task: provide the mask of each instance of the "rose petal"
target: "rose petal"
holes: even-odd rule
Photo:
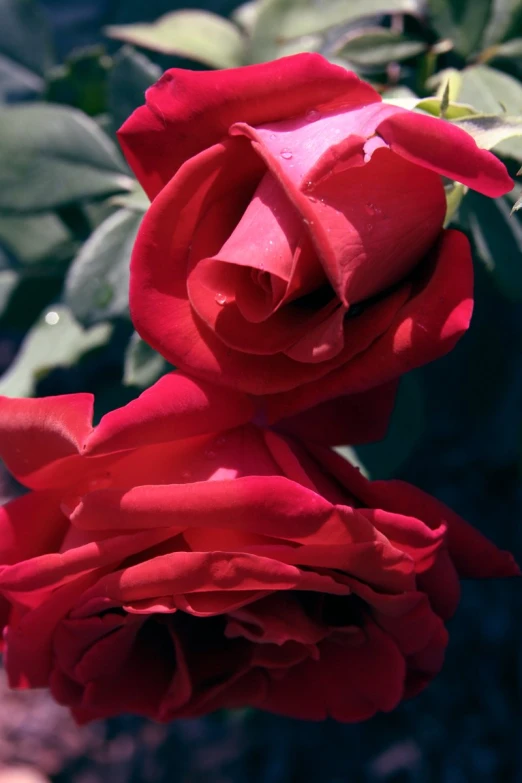
[[[317,402],[323,388],[327,388],[330,396],[358,393],[391,380],[412,369],[447,353],[468,328],[472,310],[473,270],[469,243],[466,237],[458,231],[449,230],[444,232],[430,262],[424,261],[425,280],[418,282],[409,299],[398,311],[391,326],[363,352],[347,364],[331,372],[320,381],[313,380],[290,393],[274,394],[268,402],[268,416],[273,421],[306,408]]]
[[[514,184],[508,173],[504,164],[489,151],[479,148],[474,140],[466,131],[444,120],[419,113],[398,109],[394,114],[380,123],[377,129],[378,133],[392,149],[406,159],[459,182],[487,196],[496,197],[506,194],[512,189]]]
[[[92,429],[93,394],[70,394],[36,399],[21,399],[0,397],[0,456],[12,474],[29,487],[46,489],[66,483],[71,478],[67,466],[55,463],[78,455]]]
[[[164,376],[135,400],[105,415],[86,442],[84,454],[97,455],[168,441],[173,441],[230,428],[245,423],[252,418],[254,411],[251,401],[244,395],[210,385],[174,372]]]
[[[386,384],[358,394],[341,396],[327,401],[300,413],[277,422],[277,430],[297,437],[327,445],[341,445],[356,444],[380,440],[385,436],[394,404],[398,382],[394,380]]]
[[[321,111],[381,101],[378,94],[354,74],[330,63],[319,55],[305,53],[262,64],[220,71],[195,72],[179,69],[170,69],[146,94],[147,105],[139,108],[124,124],[117,135],[131,167],[151,198],[167,183],[184,161],[221,140],[234,122],[244,121],[254,125],[271,120],[275,121],[306,113],[310,108]]]

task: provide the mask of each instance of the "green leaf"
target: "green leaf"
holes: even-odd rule
[[[123,384],[141,388],[145,388],[156,382],[169,368],[167,363],[164,358],[153,349],[134,331],[125,353]]]
[[[522,221],[517,213],[511,215],[511,204],[508,196],[493,200],[470,191],[462,203],[460,217],[463,225],[470,233],[477,256],[491,273],[500,290],[510,299],[517,300],[522,299]]]
[[[522,114],[522,84],[514,78],[486,65],[469,66],[461,72],[461,82],[457,100],[462,103],[469,104],[475,108],[479,113],[492,114],[497,114],[501,111],[511,114]]]
[[[453,123],[468,132],[474,138],[478,146],[485,149],[491,149],[507,139],[522,136],[522,115],[518,117],[513,117],[506,115],[476,115],[463,118],[457,119]]]
[[[108,37],[168,55],[174,55],[191,59],[216,68],[227,68],[242,64],[244,53],[244,40],[240,31],[232,22],[207,11],[192,10],[170,12],[151,24],[143,23],[107,26],[104,31]]]
[[[322,35],[308,35],[282,42],[278,48],[278,58],[289,56],[300,53],[307,52],[318,52],[324,44]],[[350,65],[344,60],[329,58],[330,62],[345,68],[354,69],[355,65]]]
[[[54,263],[62,262],[72,255],[75,245],[71,234],[55,213],[47,212],[34,215],[5,215],[0,213],[0,244],[7,248],[19,263],[30,266],[41,263],[49,259]]]
[[[403,106],[407,108],[411,107],[415,107],[417,103],[421,100],[411,89],[403,85],[397,85],[388,88],[382,93],[382,97],[385,102],[395,105]]]
[[[390,13],[408,13],[415,14],[418,10],[418,3],[414,0],[339,0],[331,0],[327,3],[316,4],[306,0],[260,0],[257,18],[252,31],[250,58],[252,62],[262,62],[276,58],[281,44],[292,39],[321,32],[337,25],[345,24],[364,18]]]
[[[434,74],[427,80],[426,85],[427,89],[436,93],[436,97],[442,100],[443,96],[447,88],[449,102],[457,102],[462,82],[461,72],[454,68],[446,68]]]
[[[494,0],[492,6],[491,15],[483,37],[483,46],[491,46],[500,41],[504,41],[522,35],[522,5],[519,0]]]
[[[259,8],[259,0],[247,0],[249,1],[238,6],[231,14],[231,20],[246,32],[251,33],[257,19]]]
[[[83,246],[68,270],[65,283],[65,301],[78,321],[87,326],[116,317],[128,317],[129,262],[134,242],[142,217],[142,213],[122,208],[108,218],[100,225]]]
[[[107,110],[106,87],[107,73],[112,64],[112,60],[106,53],[104,47],[98,45],[83,48],[72,53],[67,59],[65,64],[51,70],[47,76],[48,85],[45,96],[46,101],[73,106],[80,109],[90,116],[98,116]]]
[[[372,28],[354,31],[336,53],[340,56],[360,67],[374,67],[385,66],[391,62],[409,59],[427,50],[427,44],[419,39],[410,38],[391,30],[382,28]]]
[[[522,56],[522,38],[515,38],[515,39],[489,47],[482,52],[479,58],[480,63],[484,63],[490,60],[497,59],[502,59],[517,58]]]
[[[133,189],[128,193],[118,194],[112,197],[108,201],[108,203],[117,207],[126,207],[127,209],[144,213],[150,205],[150,200],[140,184],[136,181],[134,184]]]
[[[8,268],[0,268],[0,316],[2,316],[9,304],[11,297],[19,282],[19,274],[16,270]]]
[[[44,75],[51,62],[50,32],[39,6],[31,0],[0,0],[0,96],[4,99],[13,95],[29,93],[38,94],[44,90]]]
[[[115,129],[118,129],[134,110],[144,103],[146,90],[161,77],[161,69],[153,63],[144,55],[136,51],[130,46],[123,46],[114,58],[113,66],[108,79],[108,97],[109,107],[114,123]]]
[[[517,211],[522,207],[522,197],[519,197],[516,201],[511,210],[511,215]]]
[[[357,457],[365,467],[371,478],[387,479],[392,477],[411,454],[424,429],[424,405],[422,389],[417,378],[414,374],[408,374],[401,379],[394,409],[387,434],[383,440],[379,442],[355,447]]]
[[[440,99],[439,114],[441,118],[446,118],[447,113],[449,108],[450,100],[450,81],[448,80],[445,85]]]
[[[128,176],[125,164],[113,142],[100,130],[95,122],[80,111],[52,104],[32,103],[2,109],[0,116],[0,210],[7,212],[41,212],[81,200],[99,198],[130,189],[134,180]]]
[[[449,102],[443,115],[443,99],[434,97],[433,98],[419,99],[414,107],[437,117],[443,117],[449,120],[454,120],[471,116],[476,115],[475,109],[469,105],[453,102]]]
[[[71,366],[87,351],[105,344],[110,336],[111,328],[110,324],[101,324],[87,331],[83,330],[74,319],[68,309],[62,306],[55,306],[47,311],[28,333],[12,365],[0,380],[0,394],[15,397],[19,396],[24,397],[34,393],[36,382],[51,369],[58,366]]]
[[[479,49],[485,27],[490,15],[492,0],[429,0],[428,6],[431,24],[440,37],[450,39],[454,42],[455,50],[465,58]]]
[[[369,472],[361,460],[355,448],[348,446],[341,446],[339,447],[334,447],[334,451],[344,458],[344,459],[355,467],[359,469],[363,476],[370,478]]]
[[[446,202],[447,206],[444,224],[445,227],[451,223],[459,208],[464,197],[468,191],[468,188],[460,183],[456,182],[445,186]]]

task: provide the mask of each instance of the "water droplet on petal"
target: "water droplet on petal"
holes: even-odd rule
[[[285,159],[285,160],[289,160],[293,157],[293,153],[289,149],[285,148],[280,152],[281,157]]]
[[[373,231],[374,227],[375,226],[371,223],[369,223],[370,224],[367,224],[366,230],[369,234],[370,233]]]
[[[309,122],[313,122],[320,118],[320,113],[316,110],[311,109],[313,110],[308,111],[305,117],[306,121]]]
[[[210,448],[205,451],[205,457],[208,459],[214,459],[216,456],[216,452],[212,449]]]
[[[186,470],[184,470],[181,474],[181,478],[184,480],[189,480],[191,476],[191,475],[190,471]]]
[[[222,446],[227,442],[228,438],[226,435],[220,435],[220,436],[216,438],[215,443],[218,446]]]
[[[112,482],[110,474],[103,476],[99,476],[91,479],[88,483],[87,491],[90,492],[107,488],[111,486]]]
[[[314,186],[314,184],[312,180],[307,180],[304,184],[304,190],[307,191],[312,190]]]
[[[367,214],[373,216],[382,214],[382,210],[374,204],[372,203],[367,203],[365,206],[365,210]]]
[[[269,135],[269,137],[271,140],[275,140],[277,138],[276,134],[273,133]]]
[[[215,297],[215,300],[218,305],[223,306],[227,303],[227,299],[226,295],[221,293],[217,293]]]
[[[316,198],[312,196],[308,196],[308,200],[312,203],[318,202]]]

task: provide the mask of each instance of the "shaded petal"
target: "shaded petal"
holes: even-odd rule
[[[459,604],[461,593],[460,579],[452,560],[447,550],[443,549],[438,554],[432,566],[426,571],[419,575],[417,581],[419,588],[426,593],[434,612],[445,621],[453,616]]]
[[[40,491],[29,493],[14,500],[0,508],[0,572],[4,570],[1,566],[26,560],[45,553],[59,550],[68,526],[68,521],[60,509],[60,494],[52,491]]]
[[[420,276],[407,302],[398,310],[390,327],[366,349],[345,365],[328,373],[319,381],[312,381],[289,393],[274,394],[268,401],[268,417],[273,421],[316,404],[325,388],[330,396],[358,393],[396,378],[408,371],[443,355],[451,349],[469,326],[473,300],[473,270],[469,243],[466,237],[458,231],[444,231],[431,259],[426,259],[419,271]]]
[[[445,653],[448,642],[448,633],[443,624],[440,624],[435,630],[432,637],[424,649],[406,658],[407,671],[404,698],[410,698],[421,692],[441,670],[444,660]]]
[[[407,516],[396,511],[386,511],[378,509],[359,509],[359,513],[367,519],[388,539],[399,549],[409,555],[415,563],[415,569],[417,573],[425,571],[433,565],[445,541],[446,527],[442,523],[435,529],[430,528],[422,519],[412,516]]]
[[[411,484],[397,480],[383,481],[368,481],[357,468],[330,450],[311,444],[310,448],[317,460],[367,506],[382,509],[395,514],[403,514],[420,520],[434,531],[445,529],[445,543],[455,567],[461,576],[469,578],[482,578],[516,576],[520,571],[511,554],[498,548],[484,536],[444,504]],[[432,585],[442,573],[448,581],[448,596],[446,601],[442,595],[440,602],[448,608],[455,605],[458,598],[454,578],[443,564],[437,562],[444,552],[440,552],[431,567],[436,570],[431,574],[429,570],[419,576],[419,580],[426,580],[426,585]]]
[[[327,627],[313,620],[307,615],[297,597],[290,594],[282,594],[269,596],[229,614],[225,634],[229,638],[241,636],[258,644],[265,644],[269,643],[281,645],[290,640],[306,645],[314,645],[328,634]]]
[[[481,533],[441,502],[414,486],[400,481],[372,482],[372,493],[380,498],[380,504],[398,511],[416,516],[434,528],[443,525],[446,529],[446,543],[449,554],[459,575],[465,578],[489,578],[515,576],[520,575],[520,570],[511,553],[499,549]]]
[[[53,464],[77,455],[82,450],[84,442],[92,430],[93,394],[70,394],[36,399],[21,399],[0,397],[0,456],[12,474],[28,487],[46,489],[68,483],[70,472],[63,462],[59,465]]]
[[[14,688],[34,688],[47,686],[52,669],[53,647],[53,637],[57,626],[76,603],[86,588],[96,581],[97,576],[92,572],[78,578],[53,592],[37,607],[25,613],[20,617],[12,618],[6,634],[6,654],[4,662],[10,686]]]
[[[370,621],[365,628],[366,641],[352,646],[327,640],[320,645],[320,660],[316,662],[308,660],[288,671],[283,678],[271,682],[265,699],[259,706],[270,711],[289,716],[312,720],[319,720],[330,717],[342,722],[355,722],[367,719],[379,711],[389,711],[395,708],[403,695],[405,672],[404,659],[393,640]]]
[[[383,385],[358,394],[341,396],[317,405],[310,409],[276,422],[277,430],[302,438],[327,445],[352,445],[380,440],[385,436],[395,400],[398,382],[394,380]]]
[[[90,455],[108,453],[168,441],[173,441],[234,427],[249,421],[254,413],[254,407],[247,396],[186,377],[180,373],[176,372],[164,376],[135,400],[105,415],[86,442],[84,453]]]

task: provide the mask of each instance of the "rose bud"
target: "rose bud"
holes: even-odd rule
[[[301,54],[272,62],[216,72],[167,71],[146,93],[146,105],[136,110],[119,131],[120,143],[133,170],[153,202],[144,219],[132,258],[130,297],[132,318],[141,336],[180,370],[258,396],[271,422],[341,395],[360,393],[386,383],[450,350],[468,327],[472,309],[472,266],[468,239],[458,231],[443,229],[446,206],[443,178],[454,179],[492,198],[506,193],[514,186],[503,164],[489,152],[479,148],[469,134],[449,122],[382,102],[377,92],[357,76],[315,54]],[[385,392],[393,397],[393,384]]]

